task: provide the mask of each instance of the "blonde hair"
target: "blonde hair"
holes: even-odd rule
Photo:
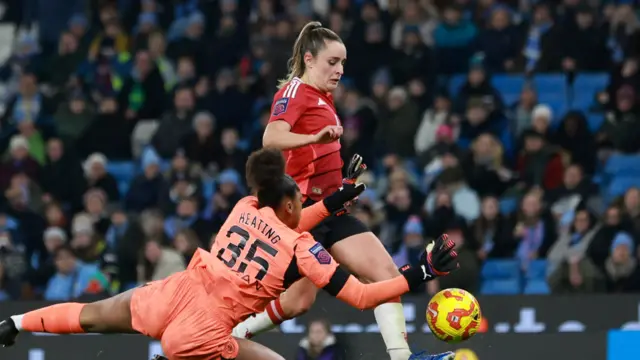
[[[301,77],[304,73],[306,69],[304,60],[304,56],[308,51],[313,57],[317,56],[318,52],[326,46],[325,41],[337,41],[342,43],[341,38],[333,31],[327,28],[323,27],[321,22],[313,21],[308,23],[303,27],[294,44],[292,55],[288,62],[288,67],[289,71],[286,77],[278,81],[278,88],[282,88],[286,84],[296,77]]]

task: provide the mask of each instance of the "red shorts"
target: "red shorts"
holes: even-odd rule
[[[163,280],[152,282],[133,291],[131,302],[132,325],[135,330],[150,337],[160,340],[165,356],[172,360],[205,360],[234,359],[238,354],[238,344],[231,334],[233,325],[219,320],[227,318],[220,313],[220,308],[206,291],[204,269],[190,269],[173,275]]]

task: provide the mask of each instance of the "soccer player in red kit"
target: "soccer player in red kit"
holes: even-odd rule
[[[282,150],[287,162],[286,173],[296,180],[304,197],[306,207],[321,200],[342,186],[342,164],[339,139],[342,134],[342,127],[335,109],[331,92],[338,86],[347,56],[345,47],[339,36],[317,22],[310,22],[301,31],[293,47],[293,55],[289,62],[290,73],[274,97],[271,116],[263,138],[263,146]],[[311,234],[340,262],[363,281],[373,282],[391,279],[400,275],[391,258],[378,238],[358,219],[344,211],[328,218],[312,230]],[[317,290],[311,282],[304,279],[295,284],[269,306],[268,311],[248,319],[234,330],[235,335],[249,337],[269,329],[285,320],[303,314],[315,301]],[[405,318],[399,297],[375,308],[374,314],[391,360],[427,359],[434,360],[446,360],[454,358],[452,353],[430,355],[424,352],[412,354],[407,343]],[[369,264],[381,264],[373,268]]]
[[[262,311],[292,283],[304,276],[320,288],[354,307],[365,309],[407,292],[434,278],[426,269],[435,267],[444,272],[455,269],[457,265],[453,242],[444,235],[421,256],[419,267],[402,267],[403,276],[373,284],[364,284],[346,273],[324,248],[307,232],[297,233],[302,215],[302,196],[294,180],[284,173],[284,160],[278,150],[265,149],[251,155],[248,161],[247,171],[251,184],[257,187],[257,196],[244,197],[234,207],[217,236],[211,253],[199,248],[189,265],[188,269],[105,300],[89,304],[69,303],[58,304],[11,317],[0,323],[0,345],[11,346],[20,330],[63,334],[91,332],[137,332],[160,340],[166,356],[171,360],[284,360],[279,355],[264,346],[245,339],[237,339],[232,336],[232,328],[251,314]],[[337,211],[365,189],[363,184],[346,184],[343,188],[312,207],[326,214]]]

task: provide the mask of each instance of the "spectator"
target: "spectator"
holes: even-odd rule
[[[484,261],[488,258],[499,258],[508,257],[513,251],[516,245],[511,242],[512,238],[508,233],[508,224],[507,219],[504,215],[500,213],[500,205],[498,199],[493,196],[487,196],[482,199],[480,216],[474,221],[471,227],[472,236],[469,240],[470,247],[477,247],[477,256],[480,261]]]
[[[73,250],[76,257],[84,263],[98,265],[101,257],[105,249],[104,241],[101,234],[97,233],[95,229],[96,222],[94,217],[87,213],[77,213],[73,219],[72,224],[72,237],[70,240],[69,244]]]
[[[514,131],[514,135],[519,138],[523,132],[531,127],[534,109],[538,103],[537,94],[531,85],[524,85],[521,91],[519,99],[515,104],[512,104],[511,111],[512,124],[511,126]]]
[[[11,93],[15,92],[19,86],[21,92],[23,84],[21,75],[30,72],[41,70],[41,60],[40,51],[37,40],[28,34],[24,34],[18,38],[15,51],[0,68],[0,78],[3,82],[7,82]]]
[[[560,50],[562,39],[560,36],[560,27],[555,24],[548,4],[544,3],[538,3],[534,8],[532,21],[529,27],[523,50],[524,63],[524,68],[526,72],[549,72],[560,71],[561,67],[561,54]]]
[[[484,105],[489,105],[488,110],[490,113],[497,110],[502,110],[503,106],[502,98],[496,88],[491,84],[489,76],[487,74],[481,59],[475,57],[472,61],[472,67],[468,74],[466,81],[455,98],[454,105],[454,111],[457,113],[463,113],[468,107],[469,102],[473,99],[480,100]]]
[[[169,57],[175,61],[180,57],[187,56],[195,59],[196,65],[198,69],[203,70],[206,68],[207,58],[207,51],[208,47],[203,36],[205,25],[205,18],[203,14],[197,11],[188,16],[184,31],[176,40],[170,41],[167,53]]]
[[[408,97],[407,91],[403,88],[399,87],[395,87],[389,92],[388,99],[389,116],[380,119],[380,125],[377,131],[377,137],[384,146],[387,152],[395,154],[404,157],[411,157],[415,155],[415,150],[413,144],[413,140],[420,124],[420,120],[417,106]],[[396,126],[395,124],[403,124],[403,126]]]
[[[92,41],[89,50],[89,59],[94,60],[98,58],[100,54],[107,52],[109,55],[126,53],[130,46],[130,40],[127,34],[123,30],[115,14],[105,15],[102,19],[104,27],[104,31],[97,35]]]
[[[211,222],[214,230],[219,229],[229,215],[231,211],[236,204],[243,196],[239,188],[241,180],[239,174],[232,170],[224,170],[218,178],[218,188],[211,199],[210,202],[204,210],[203,219]]]
[[[19,135],[23,136],[27,140],[28,144],[29,154],[33,160],[35,160],[40,166],[44,165],[45,159],[45,142],[41,133],[36,127],[32,119],[25,117],[22,114],[15,118],[17,125]]]
[[[403,42],[403,37],[408,29],[414,29],[420,42],[430,47],[434,46],[433,32],[437,25],[436,16],[437,18],[437,9],[432,6],[425,6],[417,1],[408,1],[402,9],[402,14],[393,24],[391,36],[391,44],[393,48],[398,49],[402,48]]]
[[[107,172],[107,159],[102,153],[92,153],[85,161],[83,165],[85,177],[89,188],[98,188],[102,190],[106,193],[109,202],[120,200],[120,196],[116,180],[111,174]]]
[[[162,192],[167,186],[167,185],[160,171],[160,160],[155,152],[149,150],[144,153],[142,159],[142,165],[143,173],[135,177],[132,181],[124,200],[125,208],[130,211],[142,212],[144,210],[156,207],[160,201]]]
[[[551,130],[550,125],[553,120],[553,114],[551,109],[548,105],[540,104],[535,106],[532,112],[531,117],[531,126],[527,130],[535,132],[541,135],[548,143],[552,143],[554,141]],[[526,130],[523,134],[523,137],[527,132]]]
[[[186,157],[191,161],[200,165],[202,169],[207,169],[214,164],[216,154],[219,150],[220,145],[215,136],[215,119],[212,114],[205,112],[199,112],[194,116],[192,128],[181,140],[181,146],[184,150]]]
[[[87,187],[82,168],[77,158],[66,152],[63,144],[61,140],[57,138],[51,138],[47,144],[47,157],[48,161],[42,170],[42,174],[43,200],[47,203],[55,200],[63,204],[69,209],[75,210],[80,207],[82,200],[82,195]]]
[[[173,173],[169,179],[167,189],[162,191],[165,192],[163,195],[163,208],[165,213],[175,213],[177,205],[184,199],[192,198],[200,200],[201,196],[201,188],[200,186],[201,180],[198,176],[194,176],[183,170],[179,170],[174,167]],[[188,163],[184,157],[184,156],[177,155],[174,159],[174,164],[176,163],[183,162],[188,165]]]
[[[77,91],[70,96],[69,101],[61,104],[54,116],[54,120],[58,134],[64,142],[66,146],[75,150],[77,142],[80,138],[87,130],[91,125],[95,118],[95,111],[87,102],[84,96],[81,92]]]
[[[138,255],[142,250],[145,235],[137,221],[133,221],[120,209],[115,209],[111,215],[111,223],[106,233],[105,238],[106,246],[108,250],[116,255],[117,261],[117,279],[121,286],[121,290],[126,290],[136,286],[137,282],[137,271]]]
[[[141,12],[138,17],[138,21],[134,30],[133,35],[134,35],[132,47],[134,50],[147,49],[149,42],[149,38],[152,33],[157,30],[158,24],[158,17],[156,13],[148,12]]]
[[[426,236],[432,239],[434,235],[440,236],[447,228],[452,223],[460,224],[464,223],[465,220],[456,214],[456,210],[455,205],[452,201],[451,195],[445,191],[436,191],[429,195],[435,198],[433,208],[428,213],[425,229]]]
[[[575,26],[566,26],[560,31],[563,38],[562,55],[562,66],[564,71],[585,71],[589,72],[604,71],[608,66],[610,61],[606,47],[607,39],[607,35],[603,28],[599,27],[595,18],[595,10],[586,4],[577,8],[575,12]]]
[[[640,284],[640,272],[637,265],[637,259],[633,256],[635,252],[635,244],[633,238],[627,233],[623,232],[619,232],[614,238],[611,246],[610,255],[605,262],[605,266],[606,274],[609,280],[613,292],[637,292],[640,288],[638,284]]]
[[[429,150],[432,146],[436,144],[437,131],[439,130],[441,125],[447,125],[451,111],[451,102],[447,94],[437,94],[433,103],[433,108],[426,110],[423,115],[421,122],[415,137],[414,144],[416,153],[420,155]],[[426,164],[426,160],[421,162]],[[452,136],[452,138],[456,138],[456,136]]]
[[[516,61],[522,46],[522,37],[517,27],[512,24],[511,13],[507,7],[498,5],[489,11],[489,23],[487,28],[481,31],[478,37],[478,47],[485,57],[485,66],[489,72],[498,73],[507,72],[515,70]]]
[[[54,252],[55,260],[56,272],[48,283],[44,295],[45,300],[52,301],[69,301],[78,298],[90,290],[90,285],[94,279],[100,279],[101,277],[97,266],[84,264],[78,260],[71,248],[67,246],[61,246]]]
[[[122,115],[121,117],[121,111],[115,98],[109,95],[104,97],[100,100],[97,113],[80,138],[78,139],[77,146],[80,156],[84,157],[94,153],[101,153],[113,160],[130,159],[132,155],[130,136],[132,127]]]
[[[427,287],[430,294],[434,294],[438,289],[455,288],[460,288],[474,293],[479,287],[479,279],[478,275],[480,271],[480,266],[476,254],[470,245],[466,235],[466,227],[463,220],[455,220],[445,226],[445,231],[449,237],[455,244],[454,249],[458,254],[460,267],[457,271],[453,272],[448,276],[432,281],[434,284],[427,283]]]
[[[195,100],[192,88],[184,87],[176,90],[174,96],[174,109],[164,114],[161,120],[160,124],[153,137],[152,142],[155,149],[161,157],[168,158],[172,156],[180,146],[182,138],[189,134],[192,129],[193,124],[192,120],[194,114]]]
[[[139,119],[156,119],[160,117],[165,108],[166,103],[163,79],[157,67],[153,62],[148,51],[137,51],[133,70],[129,76],[125,79],[118,97],[119,107],[124,110],[124,114],[126,119],[135,123]]]
[[[206,243],[206,239],[201,243],[196,233],[189,229],[184,229],[176,234],[173,244],[176,249],[184,258],[185,264],[188,264],[196,250],[204,243]]]
[[[615,102],[611,111],[607,112],[606,116],[606,120],[601,129],[600,140],[601,145],[611,145],[614,150],[620,151],[626,153],[634,153],[640,151],[640,147],[635,140],[640,134],[640,114],[636,102],[637,93],[634,88],[628,85],[624,85],[620,89],[616,91]]]
[[[540,258],[544,258],[547,254],[550,248],[556,239],[556,231],[553,219],[548,216],[542,206],[540,194],[534,191],[526,194],[522,199],[519,212],[512,230],[512,235],[514,242],[518,244],[515,255],[523,269],[527,268],[530,261]]]
[[[144,264],[139,271],[144,275],[138,280],[141,282],[161,280],[177,272],[185,270],[186,267],[183,258],[180,253],[170,248],[162,246],[160,243],[153,241],[148,241],[145,246],[144,251]]]
[[[111,224],[108,216],[106,207],[107,203],[107,197],[105,192],[100,189],[91,189],[84,194],[84,202],[85,212],[91,219],[92,223],[92,227],[99,236],[104,236]]]
[[[436,28],[434,32],[434,37],[436,57],[440,60],[437,66],[438,71],[447,74],[460,73],[467,69],[467,60],[470,56],[470,46],[475,39],[477,34],[477,29],[473,23],[463,18],[461,9],[454,4],[448,4],[443,11],[443,20]]]
[[[632,187],[625,192],[623,199],[623,218],[625,222],[629,223],[634,233],[640,234],[640,188],[636,187]]]
[[[46,203],[44,214],[47,227],[58,227],[64,230],[65,234],[69,234],[70,227],[70,223],[67,218],[60,204],[54,201]]]
[[[378,124],[378,119],[375,113],[375,104],[362,96],[359,92],[354,89],[348,89],[345,93],[344,101],[339,109],[344,129],[341,144],[341,156],[346,161],[350,160],[355,152],[366,158],[374,158],[374,149],[370,146],[374,141]]]
[[[219,170],[224,170],[229,169],[236,170],[241,176],[243,179],[245,171],[245,161],[247,157],[247,153],[239,147],[239,135],[237,130],[232,128],[228,128],[223,130],[222,129],[221,140],[221,147],[218,151],[216,157],[216,165]]]
[[[430,169],[429,172],[433,171],[436,168],[440,167],[439,163],[443,162],[442,159],[446,153],[456,157],[456,159],[460,159],[464,157],[465,153],[455,142],[455,136],[453,128],[448,125],[444,124],[439,126],[435,132],[436,138],[434,144],[419,156],[418,160],[421,166]]]
[[[164,218],[162,213],[157,210],[153,209],[149,209],[142,212],[140,216],[140,223],[144,236],[145,241],[153,241],[157,242],[161,244],[170,244],[170,240],[165,232],[164,227]]]
[[[296,360],[310,360],[314,359],[319,360],[344,360],[344,350],[337,344],[335,336],[332,334],[330,324],[325,320],[321,319],[312,321],[309,325],[307,337],[303,338],[300,342],[296,358]]]
[[[451,195],[452,202],[456,215],[463,217],[466,221],[471,222],[475,220],[480,215],[480,200],[477,193],[467,185],[463,170],[459,167],[454,167],[443,171],[436,180],[437,184],[437,190],[446,192]],[[429,213],[433,212],[436,201],[436,193],[432,193],[427,197],[426,208]]]
[[[570,160],[572,163],[579,164],[587,174],[594,174],[596,166],[596,142],[588,127],[587,121],[584,115],[579,112],[569,112],[564,118],[554,137],[555,142],[565,151],[570,155]]]
[[[568,212],[572,212],[579,204],[583,203],[588,204],[591,197],[595,195],[597,190],[589,180],[585,178],[582,169],[579,165],[571,165],[565,169],[563,177],[563,182],[561,186],[545,193],[545,199],[549,206],[553,214],[559,217]]]
[[[24,173],[32,179],[37,180],[41,171],[39,165],[29,154],[29,145],[27,140],[24,136],[16,135],[11,138],[9,146],[9,159],[5,160],[0,166],[0,189],[7,189],[13,176],[19,173]]]
[[[471,153],[463,160],[462,165],[466,175],[466,178],[471,188],[477,191],[478,195],[482,196],[491,195],[498,196],[502,195],[513,181],[515,175],[503,165],[504,159],[504,152],[499,141],[492,134],[482,134],[471,144]]]
[[[15,298],[19,297],[20,285],[22,280],[25,276],[28,266],[23,252],[20,245],[11,237],[11,233],[6,231],[0,231],[0,265],[2,273],[0,280],[3,286],[0,288],[0,292],[5,292],[5,295]]]
[[[57,53],[50,58],[47,62],[46,80],[50,84],[57,90],[63,93],[68,85],[71,78],[80,66],[86,55],[80,47],[81,38],[77,37],[72,32],[65,32],[61,34],[58,46]]]
[[[524,132],[524,148],[522,153],[517,160],[516,170],[518,171],[523,186],[528,187],[541,187],[547,190],[553,190],[562,184],[563,163],[559,155],[556,150],[547,144],[543,136],[539,133],[532,130]]]
[[[548,256],[548,263],[549,283],[554,293],[561,293],[566,292],[570,293],[581,292],[591,293],[604,291],[606,287],[605,279],[603,275],[585,254],[599,228],[599,224],[596,224],[596,217],[584,208],[576,211],[572,225],[560,231],[559,237],[550,250]]]
[[[0,302],[2,301],[17,300],[19,297],[15,288],[17,283],[11,281],[7,276],[5,269],[5,265],[0,260]]]
[[[36,288],[44,288],[52,277],[56,274],[55,254],[58,249],[66,244],[68,238],[66,233],[62,228],[56,227],[48,227],[44,233],[43,240],[46,251],[42,261],[38,262],[36,267],[35,267],[28,273],[28,277],[30,285]]]
[[[42,191],[38,185],[23,173],[17,173],[12,177],[9,188],[4,193],[6,199],[11,203],[20,207],[23,207],[29,211],[39,214],[42,212],[44,205],[42,198]]]
[[[172,90],[177,82],[177,77],[176,70],[171,60],[166,56],[166,41],[164,36],[160,31],[155,31],[149,35],[148,44],[149,55],[156,65],[159,70],[164,82],[166,91]]]
[[[178,203],[175,216],[171,216],[166,219],[164,223],[164,230],[169,238],[175,238],[175,235],[180,231],[188,228],[193,230],[197,235],[203,245],[206,245],[206,241],[210,238],[214,231],[210,222],[199,217],[198,210],[198,203],[196,199],[191,198],[187,198]]]
[[[433,69],[431,48],[426,45],[421,38],[420,29],[416,27],[407,27],[403,30],[402,37],[402,41],[401,45],[395,53],[394,65],[392,70],[393,76],[399,83],[406,83],[410,80],[415,78],[427,81],[431,79]],[[415,3],[415,0],[408,3]],[[409,8],[408,5],[405,9]],[[417,7],[417,5],[412,6]]]

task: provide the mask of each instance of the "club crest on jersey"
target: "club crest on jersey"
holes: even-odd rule
[[[332,259],[330,254],[328,252],[320,243],[316,243],[314,246],[309,249],[309,250],[313,256],[317,259],[320,264],[327,265],[331,264]]]
[[[273,116],[277,116],[282,114],[286,112],[288,106],[289,98],[282,98],[278,100],[277,100],[273,108]]]

